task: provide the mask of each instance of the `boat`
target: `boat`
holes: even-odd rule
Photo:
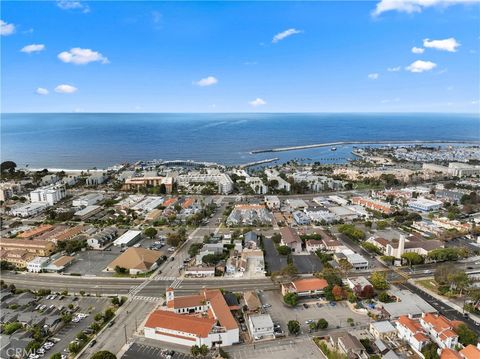
[[[338,149],[336,147],[332,147],[331,150],[331,151],[335,151]]]

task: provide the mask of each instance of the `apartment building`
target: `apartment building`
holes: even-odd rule
[[[66,195],[66,190],[64,185],[51,185],[47,186],[38,188],[30,193],[30,199],[32,203],[39,202],[44,202],[51,206],[63,199]]]
[[[49,256],[53,252],[55,248],[55,244],[49,241],[42,240],[38,240],[16,239],[12,239],[2,238],[0,241],[0,249],[4,251],[20,250],[24,250],[30,253],[32,253],[38,256]]]

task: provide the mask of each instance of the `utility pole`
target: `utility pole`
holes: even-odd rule
[[[125,344],[127,344],[127,337],[126,326],[124,323],[124,330],[125,340]]]

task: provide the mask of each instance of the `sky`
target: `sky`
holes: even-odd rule
[[[473,0],[442,1],[438,0],[407,0],[288,2],[181,2],[73,1],[1,1],[1,112],[456,112],[479,113],[480,81],[480,2]]]

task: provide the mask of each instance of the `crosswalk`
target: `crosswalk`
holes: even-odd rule
[[[158,275],[154,277],[153,280],[158,281],[173,281],[177,278],[175,277],[171,277]]]
[[[134,298],[132,299],[136,300],[140,300],[150,302],[159,302],[163,301],[163,298],[159,297],[145,296],[136,295],[132,297]]]
[[[174,289],[179,288],[183,280],[180,278],[175,278],[173,282],[171,283],[170,287]]]

